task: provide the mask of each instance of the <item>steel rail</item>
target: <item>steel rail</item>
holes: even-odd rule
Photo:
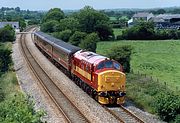
[[[26,34],[21,34],[20,41],[21,39],[20,43],[22,52],[23,52],[23,56],[24,56],[27,62],[27,63],[34,74],[40,82],[40,83],[43,87],[49,96],[53,101],[61,112],[67,121],[67,122],[71,123],[72,122],[71,120],[63,110],[60,105],[59,105],[57,100],[52,94],[48,88],[44,83],[41,77],[39,77],[39,73],[37,72],[33,66],[33,64],[38,64],[35,66],[38,66],[46,76],[46,79],[47,77],[50,81],[51,79],[51,81],[61,94],[62,93],[63,96],[66,97],[69,102],[81,116],[79,117],[83,117],[83,121],[88,122],[90,121],[79,111],[79,110],[69,99],[57,86],[53,81],[41,67],[36,61],[31,53],[27,47],[25,40],[25,38]],[[32,57],[30,58],[33,59],[34,63],[31,63],[31,62],[28,57]],[[25,30],[28,31],[32,28]],[[28,54],[27,56],[27,52],[29,52]]]

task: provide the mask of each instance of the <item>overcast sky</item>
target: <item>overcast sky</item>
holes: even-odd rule
[[[91,6],[96,9],[103,9],[122,8],[147,8],[166,7],[170,7],[179,6],[180,8],[180,0],[0,0],[0,7],[15,7],[19,6],[21,9],[40,10],[48,10],[51,8],[57,7],[63,9],[69,9],[73,10],[76,9],[80,9],[87,5]]]

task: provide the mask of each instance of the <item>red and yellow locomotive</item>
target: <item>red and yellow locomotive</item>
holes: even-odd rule
[[[92,52],[86,51],[84,51],[79,48],[72,45],[64,42],[58,39],[56,39],[44,33],[40,32],[36,32],[34,35],[34,41],[36,45],[37,46],[58,66],[62,66],[65,70],[71,77],[75,82],[78,85],[85,91],[99,102],[99,103],[104,104],[123,104],[125,99],[124,99],[126,94],[125,91],[125,79],[126,79],[125,75],[122,71],[122,66],[117,62],[106,57]]]
[[[125,89],[125,74],[121,72],[122,70],[122,66],[121,68],[120,64],[115,61],[111,60],[106,57],[97,54],[92,52],[82,50],[75,53],[72,65],[72,74],[79,78],[86,84],[81,85],[86,87],[83,88],[91,95],[94,96],[96,100],[102,104],[112,104],[117,103],[115,104],[120,104],[124,103]]]

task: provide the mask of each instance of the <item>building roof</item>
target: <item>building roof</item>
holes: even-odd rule
[[[169,19],[176,18],[180,18],[180,14],[161,14],[157,16],[156,17],[156,18]]]
[[[7,25],[11,25],[12,27],[17,29],[18,27],[19,29],[19,22],[0,22],[0,28],[2,28]]]
[[[132,17],[146,17],[150,15],[151,14],[153,13],[140,12],[140,13],[133,14],[135,15]]]
[[[154,22],[165,22],[165,20],[163,18],[159,17],[153,17],[152,20]]]

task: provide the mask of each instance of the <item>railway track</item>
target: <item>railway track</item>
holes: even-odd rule
[[[116,108],[113,108],[103,107],[118,120],[120,121],[118,122],[125,123],[146,123],[134,114],[125,108],[126,107],[121,106]]]
[[[53,101],[56,105],[59,110],[62,114],[65,120],[69,123],[86,123],[90,121],[78,110],[78,109],[66,96],[57,86],[44,70],[41,67],[35,59],[29,50],[26,44],[26,33],[22,34],[21,35],[20,40],[20,44],[22,52],[22,53],[26,60],[29,67],[30,68],[37,79],[49,96]],[[32,29],[29,29],[25,31],[29,31]]]

